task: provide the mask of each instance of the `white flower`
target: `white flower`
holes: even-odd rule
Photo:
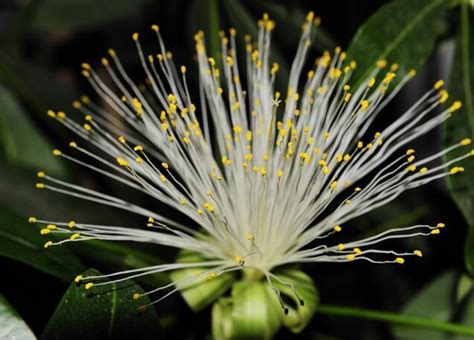
[[[274,85],[279,66],[271,62],[270,38],[274,23],[266,15],[259,22],[260,28],[256,42],[247,37],[246,66],[243,71],[238,67],[235,29],[221,36],[222,66],[207,56],[202,31],[195,36],[200,82],[199,106],[192,101],[186,80],[186,66],[176,69],[170,52],[166,50],[158,26],[151,26],[157,36],[160,50],[158,55],[145,56],[140,46],[138,33],[133,35],[147,80],[146,89],[136,86],[128,76],[114,50],[109,50],[110,59],[101,59],[105,70],[99,74],[88,64],[82,64],[83,73],[107,108],[84,97],[72,106],[85,115],[85,125],[75,122],[62,112],[47,113],[88,143],[70,142],[71,154],[54,149],[53,154],[79,164],[144,193],[149,197],[174,209],[194,223],[184,225],[154,209],[150,210],[121,199],[39,173],[42,180],[38,187],[133,212],[148,218],[148,229],[67,222],[55,222],[31,218],[30,222],[44,224],[41,234],[58,234],[65,239],[46,242],[45,247],[88,240],[136,241],[193,251],[206,260],[196,263],[171,263],[99,276],[76,278],[86,283],[86,288],[150,274],[185,268],[209,268],[198,275],[153,290],[145,294],[165,291],[154,302],[158,301],[202,276],[211,278],[228,271],[253,270],[266,277],[270,285],[276,278],[271,270],[281,266],[301,263],[367,261],[374,263],[403,263],[408,256],[423,256],[420,250],[401,252],[383,249],[379,244],[385,240],[437,234],[445,224],[412,226],[390,230],[361,240],[337,244],[332,236],[350,227],[349,221],[393,200],[403,192],[451,174],[462,172],[464,168],[451,165],[471,155],[472,151],[441,165],[430,166],[447,153],[470,143],[468,139],[425,158],[418,158],[409,146],[411,142],[444,122],[461,104],[455,101],[448,109],[441,109],[448,96],[440,80],[399,118],[372,137],[367,138],[368,130],[374,120],[399,91],[414,75],[414,70],[395,82],[397,65],[386,66],[386,61],[381,61],[357,89],[349,86],[356,62],[346,60],[346,54],[338,48],[332,57],[327,51],[308,72],[305,65],[316,21],[311,12],[307,18],[291,70],[286,94],[275,92]]]

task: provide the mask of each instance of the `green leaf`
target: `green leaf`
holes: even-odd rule
[[[449,84],[449,88],[450,96],[463,102],[463,108],[454,114],[451,118],[446,121],[445,128],[445,142],[447,147],[457,143],[463,138],[470,138],[474,140],[474,100],[473,96],[474,86],[474,18],[473,11],[469,9],[467,4],[463,3],[460,9],[461,20],[460,21],[460,28],[457,36],[455,56],[452,64],[451,77]],[[465,251],[465,261],[468,272],[474,276],[474,183],[471,175],[474,170],[474,159],[471,157],[462,162],[462,166],[466,169],[465,175],[453,176],[448,176],[448,187],[455,201],[461,210],[467,222],[470,226],[467,239]],[[459,156],[459,153],[451,153],[447,155],[447,160]],[[466,152],[466,148],[462,148],[462,152]]]
[[[422,288],[420,292],[413,297],[410,301],[403,309],[403,313],[409,315],[425,317],[430,319],[442,321],[449,321],[452,315],[453,301],[453,292],[456,286],[457,280],[457,274],[453,271],[448,271],[438,277],[426,287]],[[400,326],[394,326],[393,331],[397,339],[416,339],[445,340],[445,334],[441,332],[427,329],[415,328]]]
[[[33,27],[37,29],[54,31],[61,30],[69,30],[89,28],[99,25],[102,25],[121,18],[129,16],[133,13],[137,13],[149,0],[137,0],[133,1],[125,0],[115,0],[111,2],[107,0],[70,0],[66,1],[60,0],[43,0],[38,8],[35,16],[33,20]]]
[[[57,174],[64,174],[64,169],[63,164],[50,153],[52,148],[34,125],[14,96],[8,89],[0,84],[0,106],[2,110],[0,117],[0,146],[3,150],[5,157],[8,162],[24,166],[44,169],[45,171]]]
[[[212,303],[229,289],[235,280],[235,273],[227,272],[210,279],[206,276],[202,276],[193,281],[193,283],[187,286],[180,291],[187,304],[195,311],[200,311]],[[176,282],[191,277],[209,268],[205,268],[195,267],[197,268],[183,269],[174,271],[170,274],[172,281]],[[202,262],[204,259],[194,252],[188,252],[182,251],[177,259],[177,262]]]
[[[55,247],[47,250],[43,248],[45,241],[44,237],[39,234],[39,229],[22,218],[0,206],[0,255],[23,263],[44,272],[52,275],[65,281],[69,281],[85,268],[72,252],[67,247]]]
[[[0,339],[11,339],[32,340],[36,339],[33,333],[27,325],[9,304],[2,294],[0,294]]]
[[[85,339],[122,338],[141,339],[159,339],[163,338],[160,324],[156,312],[153,307],[147,308],[143,311],[138,310],[141,305],[145,305],[150,302],[147,296],[134,300],[132,297],[134,293],[143,293],[142,288],[128,280],[124,282],[101,286],[96,286],[86,291],[83,284],[71,284],[48,323],[42,335],[42,339],[65,339],[69,337]],[[97,270],[90,269],[82,273],[83,277],[101,274]]]
[[[449,0],[398,0],[383,6],[359,28],[348,49],[348,56],[356,61],[358,66],[351,80],[355,84],[368,76],[378,60],[386,60],[391,63],[397,63],[401,66],[397,72],[399,78],[411,69],[416,69],[423,65],[434,49],[437,38],[445,29],[445,17]]]
[[[220,299],[213,307],[212,314],[213,334],[215,339],[268,339],[272,337],[280,327],[282,315],[282,310],[274,292],[269,289],[266,282],[258,281],[240,281],[235,283],[232,290],[231,297]]]

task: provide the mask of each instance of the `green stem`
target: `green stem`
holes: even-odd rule
[[[212,57],[217,58],[219,50],[219,13],[218,0],[209,0],[209,33],[210,49],[210,53]]]
[[[317,313],[328,315],[332,315],[346,317],[353,317],[387,322],[407,326],[430,329],[447,332],[455,334],[470,335],[474,335],[474,327],[461,325],[449,322],[445,322],[411,315],[386,312],[374,310],[332,305],[320,305],[318,308]]]

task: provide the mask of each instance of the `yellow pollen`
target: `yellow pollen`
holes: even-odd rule
[[[436,235],[436,234],[440,234],[440,230],[438,229],[433,229],[432,231],[431,229],[431,234]]]
[[[414,161],[415,157],[416,156],[412,155],[408,157],[407,162],[410,163]]]
[[[456,101],[449,107],[448,112],[451,113],[461,108],[462,107],[462,103],[460,101]]]
[[[161,173],[160,178],[161,182],[164,183],[166,182],[166,177],[162,174]]]
[[[376,63],[376,66],[379,68],[383,68],[387,65],[387,61],[384,59],[380,60],[379,59]]]
[[[74,148],[78,147],[77,146],[76,142],[72,141],[69,143],[70,148],[71,147]]]
[[[38,173],[37,171],[37,177],[41,178],[45,177],[45,173],[43,171],[39,171]]]
[[[429,170],[425,167],[424,167],[420,169],[420,173],[422,174],[426,174],[428,171]]]
[[[71,228],[75,227],[76,224],[75,221],[71,221],[68,223],[68,227]]]
[[[156,32],[160,31],[159,30],[159,26],[155,24],[154,23],[151,27],[152,30]]]
[[[186,66],[183,65],[183,67],[182,65],[180,69],[182,74],[185,74],[186,72]]]
[[[44,245],[45,250],[47,247],[48,249],[48,247],[53,245],[53,242],[51,241],[47,241]]]
[[[119,136],[118,139],[120,143],[125,144],[126,142],[126,141],[125,137],[121,136]]]
[[[346,259],[350,261],[354,260],[356,256],[354,255],[356,254],[348,254],[346,257]]]
[[[333,190],[337,188],[338,183],[337,181],[333,181],[330,185],[330,188]]]
[[[124,159],[120,157],[117,157],[116,160],[119,165],[122,166],[126,167],[129,166],[129,163]]]
[[[376,78],[371,78],[368,83],[367,86],[370,88],[374,86],[376,80],[374,79]]]
[[[79,283],[82,279],[82,275],[77,275],[74,280],[74,282]]]
[[[443,223],[439,223],[435,226],[438,228],[444,228],[445,226],[445,224]]]
[[[462,167],[454,167],[448,172],[452,175],[459,173],[464,171],[464,168]]]
[[[42,183],[36,183],[36,188],[39,189],[44,189],[45,187],[46,186]]]
[[[47,228],[44,228],[40,230],[40,234],[43,235],[49,234],[51,231],[51,230]]]
[[[423,255],[421,251],[419,250],[415,250],[414,249],[413,254],[419,257],[422,257]]]
[[[405,260],[403,258],[399,257],[398,256],[395,260],[396,263],[400,264],[404,264]]]
[[[362,252],[360,248],[353,248],[353,252],[356,254],[361,254]]]
[[[340,251],[344,250],[344,244],[340,243],[340,245],[339,243],[337,247],[338,249]]]
[[[168,169],[169,169],[169,164],[165,162],[162,162],[161,164],[163,168]]]
[[[91,282],[85,284],[85,289],[88,290],[93,287],[94,284]]]
[[[353,190],[356,192],[360,192],[362,189],[359,187],[357,187]]]
[[[135,32],[135,33],[132,34],[132,38],[135,42],[136,41],[139,39],[139,34]]]
[[[435,82],[434,87],[435,89],[439,89],[444,86],[444,81],[442,80],[437,80],[439,81]]]
[[[334,231],[337,232],[341,232],[342,231],[342,227],[338,225],[334,226]]]
[[[28,220],[29,223],[36,223],[37,221],[38,220],[34,217],[29,217]]]
[[[52,152],[53,155],[56,156],[60,156],[62,154],[60,150],[56,149],[55,148]]]
[[[136,300],[140,298],[140,294],[138,293],[134,293],[132,296],[133,300]]]
[[[445,103],[449,97],[449,95],[447,91],[445,90],[440,90],[439,95],[440,95],[439,98],[439,103]]]
[[[415,150],[413,149],[409,149],[406,151],[406,155],[411,155],[415,153]]]
[[[460,145],[466,146],[464,145],[470,145],[471,143],[471,139],[469,138],[465,138],[460,141]]]
[[[133,150],[137,152],[139,151],[143,151],[143,147],[140,145],[138,145],[134,147]]]
[[[70,239],[73,240],[75,240],[79,238],[80,236],[80,234],[78,233],[74,233],[76,234],[71,235]]]
[[[57,229],[57,226],[53,224],[49,224],[45,227],[50,230],[54,230]]]

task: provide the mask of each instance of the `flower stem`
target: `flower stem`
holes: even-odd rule
[[[453,334],[474,335],[474,327],[468,326],[426,318],[411,315],[394,313],[374,310],[332,305],[320,305],[318,308],[317,313],[328,315],[331,315],[347,317],[353,317],[387,322],[407,326],[430,329],[448,332]]]

